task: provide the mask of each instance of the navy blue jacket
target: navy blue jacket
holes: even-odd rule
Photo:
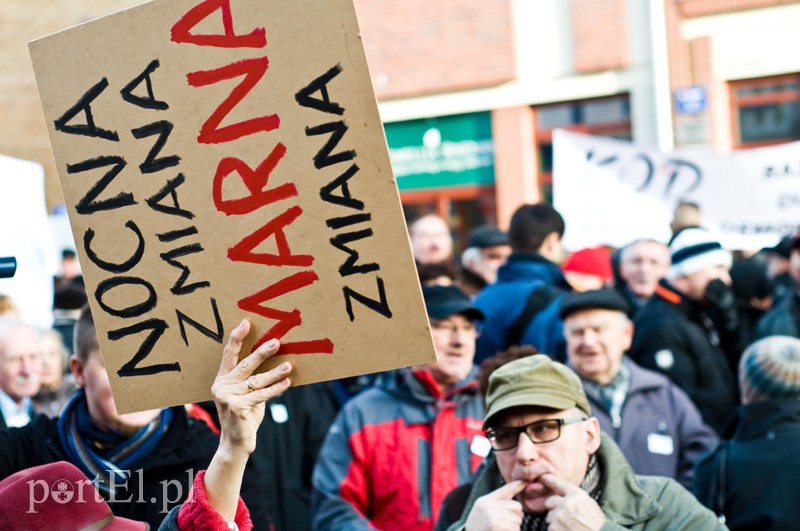
[[[525,308],[528,298],[533,291],[545,285],[567,292],[572,290],[557,265],[547,260],[537,253],[516,251],[510,256],[506,264],[499,268],[497,282],[483,289],[475,299],[475,304],[485,315],[482,334],[477,339],[475,360],[476,364],[508,348],[508,335],[510,330]],[[565,359],[565,345],[563,337],[562,323],[558,316],[558,307],[563,296],[558,297],[534,317],[525,329],[520,343],[533,345],[541,352],[552,356],[561,361]]]
[[[742,405],[727,428],[723,442],[717,450],[700,461],[697,468],[694,491],[699,500],[708,507],[725,514],[729,528],[733,531],[795,531],[798,527],[797,503],[800,498],[800,460],[797,455],[798,443],[800,439],[800,399],[778,399]],[[725,483],[721,485],[720,467],[724,456],[725,463]],[[720,487],[725,490],[722,496],[724,507],[716,507]]]
[[[756,326],[753,341],[774,335],[781,335],[800,338],[800,293],[793,293],[785,296],[774,304],[772,308],[761,317]]]

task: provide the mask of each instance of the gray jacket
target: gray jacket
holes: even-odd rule
[[[706,454],[714,449],[719,441],[714,431],[703,422],[701,415],[686,393],[661,374],[642,368],[626,357],[624,361],[630,369],[631,381],[619,419],[612,419],[605,404],[594,386],[584,385],[594,416],[598,418],[602,430],[613,438],[636,474],[665,476],[675,479],[688,489],[692,487],[695,464]]]

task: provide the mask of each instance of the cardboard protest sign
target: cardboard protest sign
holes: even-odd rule
[[[282,341],[281,355],[264,365],[265,370],[289,358],[295,365],[292,382],[301,384],[434,361],[435,356],[353,6],[351,0],[159,0],[30,43],[30,50],[90,300],[117,406],[121,413],[207,399],[229,331],[244,317],[253,323],[246,352],[275,336]]]

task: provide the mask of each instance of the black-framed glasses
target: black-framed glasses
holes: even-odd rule
[[[501,451],[510,450],[514,448],[518,445],[520,433],[525,433],[532,443],[537,444],[547,443],[557,440],[560,436],[561,426],[588,420],[588,417],[575,417],[573,418],[544,419],[519,427],[504,427],[494,428],[487,431],[487,435],[492,447],[496,451]]]

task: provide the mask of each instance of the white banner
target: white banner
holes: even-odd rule
[[[35,326],[46,329],[52,326],[53,280],[58,265],[52,236],[48,228],[44,184],[44,170],[40,164],[33,162],[0,155],[0,257],[14,257],[18,263],[14,278],[0,279],[0,293],[11,297],[19,310],[21,319]]]
[[[675,206],[681,199],[700,205],[703,226],[714,232],[728,249],[756,250],[773,245],[782,237],[800,230],[800,141],[772,147],[738,151],[723,157],[704,152],[690,151],[666,153],[624,141],[557,130],[553,134],[554,163],[553,174],[553,204],[566,221],[565,246],[568,250],[603,244],[619,247],[637,238],[652,238],[666,242],[670,235],[669,222]]]

